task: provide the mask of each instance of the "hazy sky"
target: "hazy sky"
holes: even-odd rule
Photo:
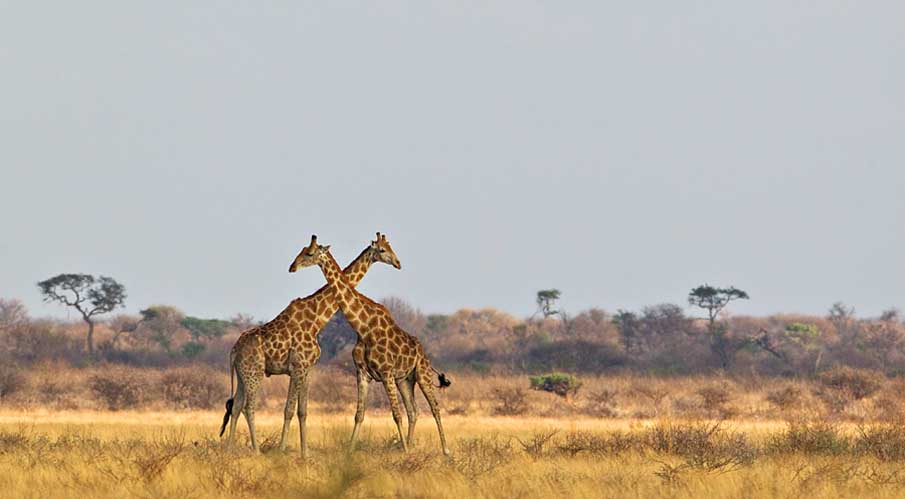
[[[425,2],[365,2],[205,2],[184,3],[146,2],[0,2],[0,297],[19,297],[35,315],[66,316],[63,307],[42,305],[35,282],[64,271],[110,275],[127,286],[130,313],[154,303],[174,304],[193,316],[224,317],[241,311],[268,320],[296,296],[305,296],[325,282],[317,268],[287,274],[288,264],[314,232],[343,264],[358,254],[376,230],[387,232],[404,268],[375,267],[359,288],[371,297],[401,296],[429,313],[489,305],[527,316],[537,289],[558,287],[570,312],[596,305],[611,310],[685,300],[689,288],[705,282],[743,287],[753,299],[732,308],[736,313],[823,312],[840,299],[867,316],[905,303],[905,7],[902,1],[740,2]]]

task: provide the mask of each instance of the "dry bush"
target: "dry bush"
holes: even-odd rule
[[[722,412],[725,408],[725,404],[729,402],[731,398],[729,390],[724,387],[718,386],[709,386],[697,390],[697,395],[699,395],[703,401],[703,408],[709,412]]]
[[[898,399],[884,396],[876,399],[873,404],[873,413],[875,418],[882,421],[891,422],[905,422],[905,414],[903,414],[903,408],[902,404]]]
[[[160,382],[163,398],[166,402],[179,409],[210,409],[220,404],[227,396],[227,391],[220,380],[222,374],[209,368],[197,367],[195,368],[179,368],[166,372],[161,378]]]
[[[73,383],[66,378],[54,376],[46,376],[39,379],[35,385],[37,400],[46,404],[52,404],[59,407],[73,408],[77,405],[73,401],[75,390]]]
[[[585,413],[599,417],[614,417],[616,414],[615,410],[617,391],[604,388],[590,393],[589,392],[587,405],[585,408]]]
[[[269,475],[260,473],[250,466],[244,466],[234,460],[224,459],[222,463],[212,463],[208,471],[209,477],[213,482],[218,490],[225,492],[232,496],[246,496],[259,497],[266,496],[265,492],[273,487],[274,479]]]
[[[604,437],[585,431],[568,432],[558,446],[558,450],[563,453],[573,457],[582,452],[597,453],[604,452],[607,448],[606,441]]]
[[[633,392],[645,398],[658,408],[669,394],[669,391],[665,389],[659,388],[645,384],[637,384],[631,388]]]
[[[119,410],[138,407],[147,399],[148,385],[142,376],[134,369],[105,369],[96,374],[89,377],[88,383],[95,396],[111,410]]]
[[[711,472],[725,472],[753,462],[758,453],[757,448],[750,442],[745,434],[725,431],[720,423],[707,423],[660,424],[649,429],[644,436],[646,442],[650,449],[656,452],[676,455],[684,458],[686,467]]]
[[[146,483],[152,482],[161,476],[171,462],[183,452],[186,447],[185,441],[182,436],[171,436],[162,440],[154,442],[144,448],[142,452],[137,454],[133,459],[133,464],[139,477]]]
[[[507,416],[520,415],[525,414],[528,408],[527,399],[527,392],[523,388],[515,387],[501,387],[492,390],[492,394],[496,403],[494,410],[494,414]]]
[[[679,414],[681,414],[687,417],[698,417],[696,416],[704,417],[706,412],[703,407],[700,397],[676,397],[672,404],[673,409]]]
[[[820,383],[826,387],[840,393],[853,400],[861,400],[874,394],[882,388],[884,381],[883,375],[875,371],[863,369],[857,369],[843,366],[834,368],[820,374],[819,379]]]
[[[457,452],[453,454],[452,462],[456,470],[470,480],[474,480],[509,462],[514,455],[510,440],[504,440],[497,435],[486,437],[480,437],[461,439],[457,441]]]
[[[323,410],[332,413],[345,411],[348,406],[355,403],[357,399],[357,389],[354,381],[355,375],[336,368],[327,368],[320,370],[316,370],[309,375],[309,400],[323,405]],[[381,392],[385,391],[382,388],[368,391],[378,392],[385,400],[386,396]]]
[[[389,461],[388,467],[400,472],[407,474],[416,473],[430,466],[434,461],[435,454],[424,450],[410,449],[410,451],[398,456],[392,457]]]
[[[0,366],[0,399],[6,399],[20,391],[26,386],[26,379],[21,370],[16,366],[3,362]]]
[[[792,386],[787,386],[787,387],[769,392],[766,397],[766,400],[781,410],[784,411],[797,408],[801,406],[803,393],[799,388]]]
[[[787,454],[797,453],[838,455],[849,451],[851,447],[851,442],[836,423],[821,421],[795,421],[789,423],[785,431],[772,436],[768,442],[767,449],[771,452]]]
[[[113,440],[107,444],[104,454],[106,459],[97,466],[98,471],[109,477],[116,483],[123,482],[132,484],[137,483],[149,484],[160,478],[166,470],[170,463],[186,449],[185,436],[173,434],[163,438],[149,441],[138,438],[132,438],[125,440]]]
[[[543,456],[544,452],[547,447],[547,444],[551,442],[552,438],[558,433],[558,429],[544,431],[533,433],[530,439],[523,441],[520,439],[516,438],[522,446],[525,452],[535,459]]]
[[[869,455],[881,461],[905,461],[905,427],[901,424],[889,424],[885,425],[876,425],[858,428],[852,447],[855,452]]]

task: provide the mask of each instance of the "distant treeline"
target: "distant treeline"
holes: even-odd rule
[[[401,327],[420,339],[434,362],[445,369],[503,373],[518,373],[556,370],[581,373],[632,371],[659,374],[709,373],[714,371],[807,377],[835,366],[875,369],[893,375],[905,372],[905,325],[896,309],[875,318],[861,318],[843,304],[832,305],[825,316],[783,315],[752,317],[719,314],[712,318],[693,318],[678,304],[660,304],[633,311],[608,312],[595,308],[572,315],[559,312],[523,319],[491,308],[478,310],[464,309],[448,315],[424,314],[402,299],[390,298],[383,300]],[[203,363],[225,371],[229,349],[241,332],[259,323],[244,315],[222,320],[191,317],[173,306],[157,305],[143,310],[139,316],[117,315],[98,322],[96,333],[97,350],[93,361],[87,354],[84,322],[32,318],[19,300],[0,298],[0,353],[4,362],[19,365],[62,361],[76,367],[94,362],[161,367]],[[349,364],[356,335],[339,312],[320,333],[321,364]]]

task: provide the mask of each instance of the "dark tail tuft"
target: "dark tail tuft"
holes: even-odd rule
[[[451,384],[451,380],[449,380],[445,374],[446,373],[439,373],[439,384],[440,382],[439,388],[443,389],[444,388],[449,387]]]
[[[222,437],[226,428],[227,423],[229,422],[234,402],[234,398],[231,398],[226,401],[225,405],[226,411],[223,420],[221,428],[219,434],[220,437]]]

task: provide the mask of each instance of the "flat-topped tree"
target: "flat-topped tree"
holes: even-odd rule
[[[730,339],[724,326],[717,324],[716,320],[723,309],[732,301],[744,299],[749,299],[749,295],[744,291],[734,287],[724,288],[715,287],[705,284],[692,289],[687,297],[690,305],[698,307],[706,311],[708,316],[708,332],[712,352],[718,357],[722,368],[728,368],[735,352],[747,343],[747,340],[733,343]]]
[[[335,288],[335,296],[344,315],[358,335],[359,341],[352,355],[357,367],[359,395],[354,427],[351,441],[355,441],[364,416],[367,383],[370,378],[381,382],[386,390],[402,448],[406,451],[412,440],[417,413],[415,406],[414,387],[417,382],[428,403],[438,428],[442,452],[449,454],[441,421],[438,402],[433,389],[432,372],[440,374],[440,387],[449,385],[449,381],[432,367],[419,341],[399,327],[387,309],[356,291],[345,276],[326,246],[318,245],[316,236],[312,236],[310,245],[298,255],[289,270],[318,265],[331,287]],[[407,412],[409,424],[407,438],[402,432],[401,409],[397,395],[401,395]]]
[[[76,309],[88,325],[87,340],[88,353],[91,358],[95,358],[95,351],[93,339],[95,316],[113,311],[118,307],[123,306],[126,295],[124,286],[112,278],[103,276],[97,277],[86,274],[60,274],[37,284],[46,302],[56,302]]]
[[[545,318],[549,317],[553,315],[561,314],[561,311],[554,308],[558,299],[561,297],[561,292],[557,289],[547,289],[538,291],[536,297],[536,302],[539,310],[535,313],[540,313]]]

